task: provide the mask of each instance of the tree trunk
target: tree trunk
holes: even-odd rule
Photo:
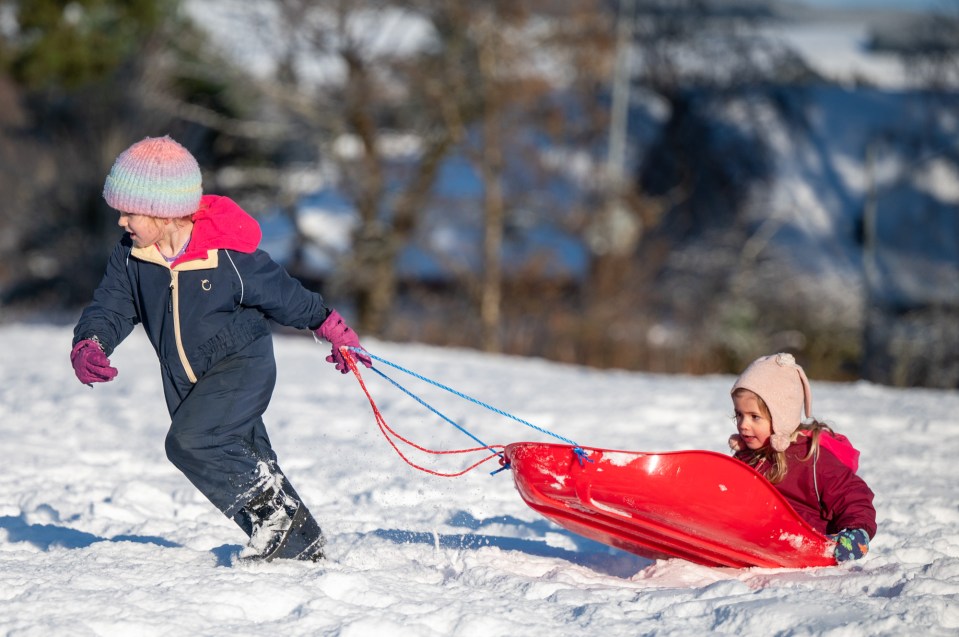
[[[495,38],[487,38],[480,51],[480,68],[484,79],[483,134],[481,156],[481,171],[484,184],[484,220],[483,265],[480,294],[480,310],[483,350],[490,352],[499,352],[501,348],[500,335],[502,289],[502,253],[504,210],[504,200],[502,186],[503,157],[499,115],[499,97],[495,79],[496,67]]]

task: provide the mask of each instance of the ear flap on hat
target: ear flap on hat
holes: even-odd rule
[[[791,443],[791,436],[783,433],[773,433],[769,438],[770,445],[776,452],[783,452],[787,450]]]
[[[806,418],[812,418],[811,409],[811,388],[807,377],[802,367],[797,364],[796,366],[799,374],[803,389],[804,397],[804,410]]]
[[[745,446],[740,435],[738,434],[734,434],[729,437],[728,442],[729,447],[734,451],[739,451],[744,450]]]

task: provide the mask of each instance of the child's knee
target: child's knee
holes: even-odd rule
[[[203,447],[202,443],[197,437],[181,432],[171,430],[167,435],[165,441],[165,449],[168,460],[175,465],[178,466],[184,462],[197,457],[201,452]]]
[[[177,464],[177,460],[183,455],[183,449],[177,436],[173,432],[169,432],[165,439],[165,450],[168,460],[175,465]]]

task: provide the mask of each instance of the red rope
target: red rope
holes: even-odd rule
[[[346,348],[342,348],[341,352],[349,368],[353,373],[371,405],[379,429],[396,453],[410,466],[421,471],[440,477],[457,477],[463,475],[491,459],[501,457],[496,451],[506,449],[501,445],[495,445],[453,450],[431,450],[417,444],[400,435],[387,424],[382,414],[378,408],[359,371],[353,352]],[[391,435],[411,447],[428,454],[443,455],[468,453],[487,450],[494,453],[482,459],[459,472],[453,473],[440,472],[418,465],[406,457],[394,441]]]

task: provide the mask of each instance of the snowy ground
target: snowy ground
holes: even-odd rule
[[[609,637],[644,635],[955,635],[959,629],[959,425],[959,393],[813,382],[814,412],[850,435],[863,452],[861,473],[877,493],[879,533],[866,560],[837,567],[801,570],[711,569],[675,559],[656,563],[585,540],[547,522],[522,502],[507,471],[491,477],[482,469],[453,480],[412,470],[396,456],[375,427],[369,406],[352,377],[342,377],[322,360],[323,351],[310,336],[277,336],[278,386],[267,420],[283,467],[326,529],[329,558],[324,564],[278,563],[253,565],[235,562],[242,534],[207,503],[164,458],[163,443],[167,423],[154,356],[139,329],[114,355],[118,380],[90,389],[77,382],[68,363],[70,329],[50,326],[0,327],[0,435],[5,453],[0,491],[0,635],[328,635],[495,636],[520,633],[526,637],[588,634]],[[371,351],[585,445],[647,451],[701,448],[722,451],[731,428],[730,377],[688,377],[593,371],[532,360],[369,341]],[[439,447],[468,446],[469,440],[369,373],[365,374],[390,424],[416,441]],[[543,435],[451,396],[439,397],[406,376],[395,377],[490,444],[545,439]],[[450,469],[466,466],[459,460],[432,467]]]

